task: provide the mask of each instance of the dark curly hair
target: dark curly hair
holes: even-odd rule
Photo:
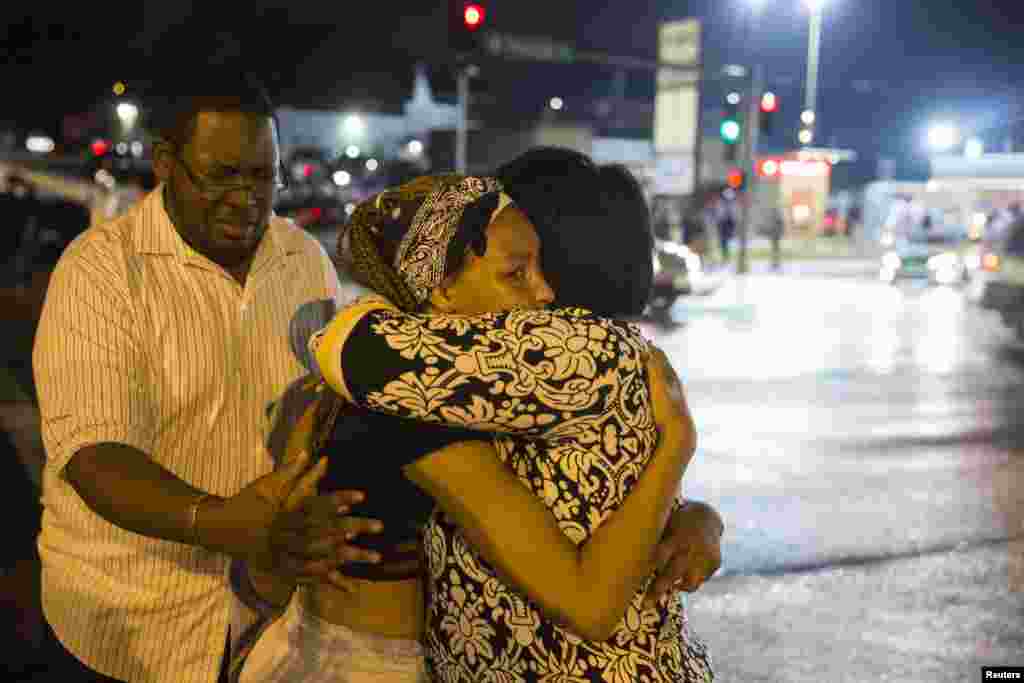
[[[542,266],[545,276],[555,291],[558,305],[579,305],[607,317],[635,317],[642,313],[649,299],[653,280],[653,239],[649,209],[642,188],[630,171],[621,165],[598,166],[587,156],[574,150],[556,147],[539,147],[531,150],[503,165],[494,173],[508,193],[534,224],[540,237]]]

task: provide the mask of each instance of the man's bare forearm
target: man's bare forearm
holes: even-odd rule
[[[89,508],[115,526],[149,537],[184,543],[193,543],[192,506],[203,492],[191,486],[154,461],[145,453],[127,445],[112,443],[103,443],[82,448],[72,458],[65,469],[66,477]]]

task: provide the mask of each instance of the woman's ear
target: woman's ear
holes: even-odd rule
[[[471,249],[467,248],[460,263],[456,265],[452,264],[455,270],[444,277],[440,284],[431,291],[429,303],[434,310],[444,313],[457,313],[460,296],[461,288],[458,284],[460,278],[474,261],[480,258]]]

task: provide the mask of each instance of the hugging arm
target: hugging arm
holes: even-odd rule
[[[577,547],[561,530],[553,515],[496,456],[487,442],[459,442],[406,465],[405,474],[437,501],[479,553],[494,567],[504,581],[524,592],[551,618],[591,641],[602,641],[611,636],[635,594],[654,567],[656,542],[664,530],[675,492],[695,448],[696,434],[688,413],[671,398],[659,369],[652,372],[654,414],[662,426],[657,451],[620,507],[593,534],[587,542]]]
[[[515,311],[471,316],[447,314],[418,314],[402,312],[381,299],[370,299],[343,310],[314,338],[315,356],[325,381],[344,398],[371,410],[431,423],[509,434],[539,435],[572,420],[600,415],[607,410],[605,398],[618,385],[635,387],[644,382],[644,355],[647,349],[639,334],[623,323],[598,317],[582,309],[567,308],[550,311]]]

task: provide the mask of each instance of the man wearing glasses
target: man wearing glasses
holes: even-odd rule
[[[326,574],[343,562],[374,559],[347,543],[345,535],[373,532],[372,521],[343,517],[338,511],[355,500],[352,491],[312,500],[317,504],[277,510],[282,491],[314,491],[317,470],[300,461],[275,473],[264,443],[268,407],[304,370],[288,347],[288,323],[304,302],[338,299],[338,276],[318,241],[272,213],[274,193],[282,177],[274,112],[261,88],[236,73],[188,75],[188,89],[174,92],[167,110],[155,112],[154,170],[161,184],[125,215],[86,231],[66,249],[51,277],[33,356],[47,457],[43,475],[43,521],[38,543],[42,565],[42,602],[48,628],[45,657],[62,680],[209,683],[224,675],[222,664],[229,627],[229,592],[224,575],[231,557],[301,578]]]

